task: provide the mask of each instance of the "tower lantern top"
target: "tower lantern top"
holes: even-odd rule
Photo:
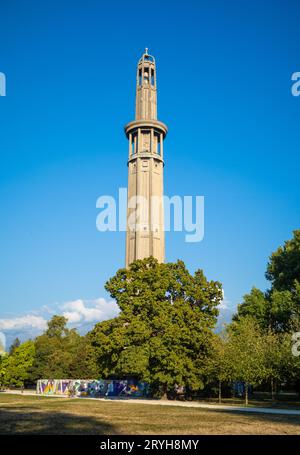
[[[147,63],[151,63],[155,64],[155,58],[151,55],[149,54],[148,49],[147,47],[146,47],[144,52],[138,63],[139,65],[149,62]]]

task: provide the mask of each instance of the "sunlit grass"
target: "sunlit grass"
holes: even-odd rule
[[[300,434],[300,416],[295,416],[235,413],[185,407],[152,405],[133,403],[76,399],[0,394],[0,434],[7,434],[147,434]]]

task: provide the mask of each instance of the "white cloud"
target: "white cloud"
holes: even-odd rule
[[[43,330],[47,327],[47,322],[44,317],[27,314],[23,316],[10,318],[0,319],[0,330],[7,331],[19,329],[31,328]]]
[[[228,309],[229,309],[230,305],[230,302],[224,295],[222,300],[218,306],[218,308],[223,310]]]
[[[0,318],[0,329],[7,337],[7,345],[12,342],[15,337],[19,337],[23,341],[30,338],[33,338],[41,334],[47,327],[47,321],[55,314],[64,315],[68,320],[68,326],[78,329],[80,333],[85,333],[92,328],[95,323],[115,317],[119,311],[117,304],[113,301],[108,301],[102,298],[91,300],[86,300],[80,299],[72,301],[45,306],[28,314],[4,318]]]
[[[227,299],[225,295],[224,289],[222,289],[222,297],[223,297],[218,307],[221,310],[231,310],[231,304],[230,300]]]
[[[63,316],[68,319],[69,324],[76,325],[81,325],[94,322],[97,322],[114,317],[118,314],[118,307],[114,301],[107,302],[104,298],[101,298],[90,301],[84,301],[80,299],[62,304],[61,307]]]

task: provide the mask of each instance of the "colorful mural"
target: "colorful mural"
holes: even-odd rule
[[[139,382],[132,380],[88,380],[74,379],[76,380],[60,379],[51,380],[49,379],[42,379],[37,381],[37,388],[36,390],[38,394],[47,395],[51,395],[55,394],[62,395],[69,395],[81,397],[146,397],[149,393],[149,385],[143,382]]]

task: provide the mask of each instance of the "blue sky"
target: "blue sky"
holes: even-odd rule
[[[119,187],[127,186],[127,143],[122,126],[134,118],[135,74],[137,62],[146,46],[156,58],[158,82],[158,117],[170,127],[165,144],[165,194],[170,195],[205,195],[205,237],[201,243],[185,243],[183,233],[166,233],[166,254],[168,262],[183,259],[191,271],[202,267],[208,277],[222,282],[231,309],[253,285],[265,289],[267,285],[264,276],[268,256],[299,227],[299,144],[300,99],[291,95],[291,74],[299,70],[300,11],[298,1],[169,1],[135,2],[65,1],[10,1],[1,3],[0,30],[0,69],[7,77],[7,97],[0,97],[0,262],[1,290],[0,327],[7,335],[41,327],[46,314],[64,310],[66,304],[83,310],[77,322],[84,324],[113,313],[109,297],[104,290],[104,282],[124,265],[125,233],[100,233],[95,228],[97,198],[104,194],[117,196]],[[95,305],[100,312],[84,316],[85,310],[95,310]],[[35,327],[31,317],[40,318]]]

